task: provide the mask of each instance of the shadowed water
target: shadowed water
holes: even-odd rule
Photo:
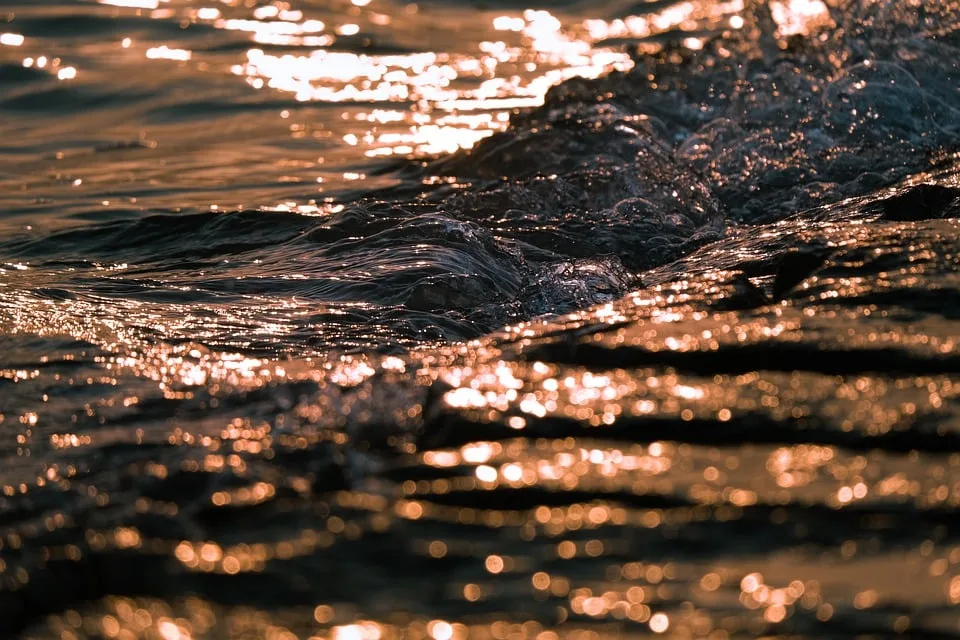
[[[863,1],[572,3],[536,10],[507,3],[264,3],[119,0],[98,3],[59,0],[0,8],[0,630],[22,638],[511,639],[663,634],[674,638],[960,636],[960,403],[960,164],[960,3]]]

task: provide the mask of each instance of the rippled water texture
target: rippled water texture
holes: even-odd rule
[[[475,1],[9,0],[0,4],[0,637],[48,639],[557,640],[657,634],[672,637],[960,637],[960,3],[955,0],[567,1],[534,8],[507,0]]]

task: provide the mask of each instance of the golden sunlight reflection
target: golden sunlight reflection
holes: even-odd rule
[[[192,57],[192,52],[188,50],[176,48],[171,48],[163,44],[162,46],[149,48],[145,54],[148,59],[162,59],[180,61],[189,61]]]
[[[736,29],[743,26],[743,20],[736,14],[744,10],[744,0],[732,0],[725,2],[695,2],[691,1],[672,4],[658,11],[642,15],[635,15],[611,20],[589,19],[583,23],[591,40],[598,42],[606,40],[633,39],[643,39],[677,29],[681,31],[693,31],[700,27],[719,27],[726,26]]]
[[[378,159],[432,157],[471,148],[483,139],[506,129],[514,111],[541,105],[550,88],[573,77],[596,78],[614,70],[626,71],[635,66],[631,50],[655,54],[668,40],[693,51],[704,47],[704,33],[743,27],[744,0],[713,2],[698,0],[645,6],[635,14],[606,20],[558,9],[471,9],[477,21],[464,21],[462,14],[446,6],[390,5],[369,0],[354,0],[340,8],[282,1],[259,3],[234,1],[96,0],[100,3],[140,17],[210,30],[209,39],[224,46],[193,46],[196,40],[150,41],[128,35],[117,39],[120,49],[158,64],[174,64],[204,73],[228,73],[256,91],[277,92],[301,104],[279,109],[281,119],[291,119],[290,134],[299,146],[313,138],[324,150],[310,164],[318,168],[312,176],[291,175],[290,182],[313,183],[314,196],[291,201],[278,198],[261,205],[263,210],[321,216],[336,212],[344,193],[390,186],[390,177],[360,171],[332,172],[319,165],[362,163]],[[43,68],[63,82],[82,77],[83,67],[63,65],[58,57],[30,51],[19,33],[0,34],[0,45],[26,48],[23,65]],[[448,176],[429,176],[424,184],[445,184],[455,189],[467,186]],[[795,1],[781,10],[807,14],[810,10]]]
[[[506,128],[511,110],[541,105],[549,88],[571,77],[595,78],[612,70],[629,70],[634,63],[618,39],[647,39],[667,32],[739,26],[729,17],[742,9],[742,0],[726,2],[681,2],[640,15],[609,20],[562,18],[547,10],[531,9],[497,15],[491,12],[478,14],[488,21],[486,29],[457,24],[450,28],[462,34],[460,48],[442,53],[426,50],[392,53],[364,52],[364,44],[383,34],[389,40],[392,29],[415,33],[431,15],[414,4],[393,17],[380,12],[371,0],[355,0],[347,22],[324,14],[322,20],[284,2],[256,6],[248,11],[228,1],[223,8],[210,6],[183,9],[182,18],[246,35],[255,44],[245,52],[243,60],[230,66],[230,72],[243,78],[251,87],[289,93],[301,102],[344,105],[349,122],[365,122],[345,136],[361,142],[366,157],[437,155],[471,147],[481,139]],[[104,4],[152,10],[152,18],[172,18],[179,9],[159,7],[163,0],[99,0]],[[159,44],[146,50],[147,58],[197,63],[195,52]],[[684,47],[701,48],[700,38],[679,38]],[[396,116],[388,122],[377,117],[377,112],[388,111]],[[357,109],[362,104],[378,104],[373,111]],[[387,110],[378,106],[392,103],[398,108]],[[650,41],[647,48],[660,46]]]
[[[48,55],[32,51],[31,43],[22,34],[9,32],[0,34],[0,46],[23,48],[32,54],[24,56],[20,62],[22,68],[42,70],[61,81],[67,81],[75,79],[79,73],[76,67],[66,64],[62,58],[54,55]]]
[[[0,45],[16,47],[22,46],[25,40],[23,35],[16,33],[0,33]]]
[[[777,24],[780,35],[785,36],[810,33],[816,29],[831,24],[829,10],[822,0],[770,0],[771,15]]]
[[[64,533],[76,526],[71,512],[42,514],[37,534],[24,527],[3,535],[3,544],[41,546],[54,559],[135,555],[161,562],[170,575],[244,585],[328,567],[355,582],[368,601],[330,600],[328,590],[287,610],[230,607],[205,594],[169,602],[116,596],[44,619],[59,639],[88,624],[112,638],[203,638],[231,628],[235,637],[464,640],[475,637],[556,640],[572,628],[593,639],[600,625],[632,624],[663,637],[724,637],[768,633],[793,620],[829,620],[852,612],[883,613],[887,602],[905,603],[886,623],[894,631],[922,621],[911,611],[960,603],[960,549],[937,537],[938,525],[916,529],[913,518],[943,518],[960,503],[960,456],[860,446],[918,416],[930,417],[956,404],[960,388],[949,374],[838,375],[802,369],[696,373],[658,363],[586,366],[506,355],[510,341],[488,338],[400,355],[364,354],[281,360],[218,352],[196,344],[157,344],[116,323],[114,336],[97,327],[81,301],[34,304],[25,298],[15,311],[0,307],[4,320],[30,334],[70,334],[105,347],[90,361],[21,364],[0,370],[6,385],[48,385],[53,376],[70,375],[78,394],[89,388],[98,397],[64,419],[44,403],[0,415],[0,422],[25,461],[44,448],[63,456],[20,476],[14,467],[0,486],[0,500],[30,499],[39,488],[71,487],[106,511],[134,492],[130,511],[80,533],[82,544],[41,543],[43,531]],[[686,282],[676,291],[654,286],[586,314],[598,322],[625,316],[634,321],[580,337],[601,349],[631,346],[646,353],[691,354],[765,345],[775,335],[819,350],[826,323],[839,328],[853,356],[879,343],[868,338],[875,317],[814,317],[786,304],[766,319],[747,312],[694,313],[676,298],[696,285]],[[124,443],[142,456],[92,478],[73,460]],[[89,420],[150,416],[160,402],[184,407],[175,417],[127,431]],[[425,574],[442,587],[443,607],[415,609],[407,593]],[[716,535],[723,526],[758,532],[787,545],[743,554],[744,537]],[[912,336],[887,335],[888,341],[913,340],[914,353],[935,354],[943,347],[918,324]],[[25,584],[45,574],[11,554],[0,572]],[[830,514],[839,532],[811,540],[808,527]],[[660,559],[646,545],[677,545],[698,551]],[[212,527],[158,527],[151,525],[202,517]],[[35,266],[6,264],[5,278],[32,276]],[[542,320],[541,337],[574,318]],[[370,603],[374,598],[408,614],[393,617]],[[155,322],[170,320],[144,309],[125,313]],[[525,323],[503,333],[520,336],[537,323]],[[516,600],[534,613],[514,617]],[[238,411],[239,403],[253,400],[256,412]],[[922,579],[896,580],[905,571]],[[899,535],[919,530],[914,542]],[[716,437],[733,428],[732,441]],[[234,535],[241,518],[245,536]],[[102,268],[126,271],[123,263]],[[281,524],[292,513],[295,526]]]
[[[152,10],[158,8],[161,2],[169,2],[169,0],[96,0],[101,4],[120,7]]]

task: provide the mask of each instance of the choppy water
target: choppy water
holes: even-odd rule
[[[960,3],[954,1],[570,2],[541,7],[502,2],[100,0],[5,1],[0,9],[0,625],[3,637],[159,639],[594,638],[658,633],[673,637],[960,636],[960,240]]]

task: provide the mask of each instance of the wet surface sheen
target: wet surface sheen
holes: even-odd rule
[[[673,638],[960,636],[960,242],[960,3],[826,0],[564,4],[545,9],[500,2],[190,2],[183,0],[51,1],[0,6],[0,636],[40,639],[557,639],[662,634]]]

